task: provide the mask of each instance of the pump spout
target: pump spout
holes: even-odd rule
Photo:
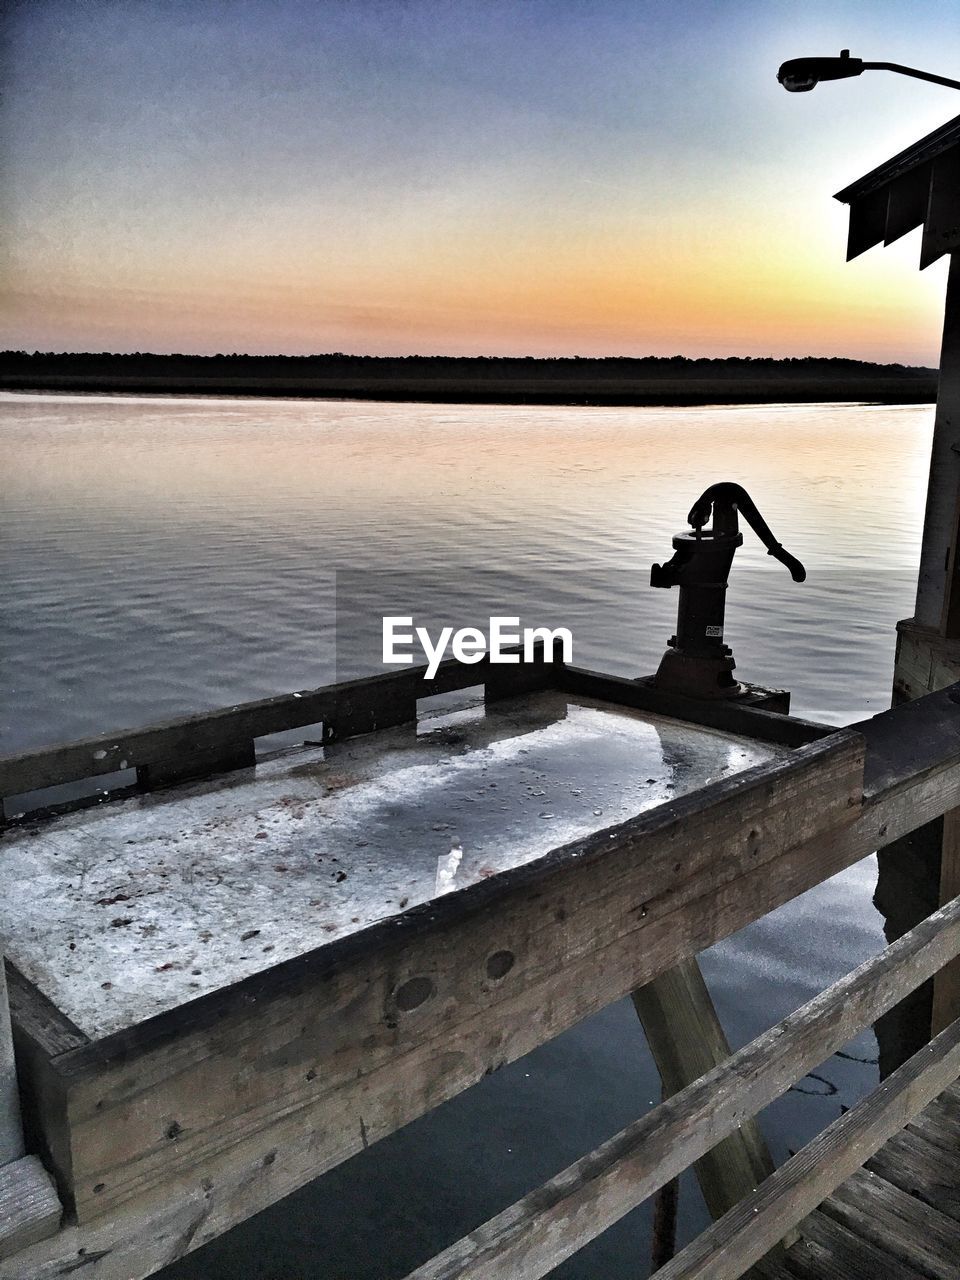
[[[773,556],[788,568],[794,581],[801,582],[807,577],[803,564],[785,550],[775,539],[770,529],[747,492],[743,487],[733,482],[721,482],[708,488],[695,503],[688,516],[688,523],[695,529],[702,529],[713,511],[714,531],[724,532],[730,527],[737,532],[737,512],[741,513],[767,550],[768,554]]]
[[[674,556],[662,565],[654,564],[651,569],[651,586],[665,588],[680,586],[677,633],[671,638],[654,681],[657,686],[687,696],[703,698],[730,698],[742,692],[732,675],[735,665],[731,648],[723,643],[725,596],[734,554],[743,541],[737,514],[741,514],[771,554],[788,568],[794,581],[803,582],[807,574],[802,564],[778,543],[746,490],[736,483],[722,482],[709,487],[695,502],[687,518],[693,532],[683,532],[673,537]],[[712,514],[712,527],[705,527]]]

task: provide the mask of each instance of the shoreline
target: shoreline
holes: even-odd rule
[[[909,377],[791,378],[700,378],[629,380],[611,386],[607,379],[501,380],[484,382],[430,379],[311,379],[90,377],[65,375],[1,377],[0,390],[7,392],[261,398],[289,398],[454,404],[559,405],[626,407],[679,407],[717,404],[842,403],[915,404],[936,402],[936,374]]]

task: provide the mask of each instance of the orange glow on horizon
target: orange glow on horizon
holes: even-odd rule
[[[917,236],[845,265],[846,213],[829,194],[944,121],[956,104],[944,88],[879,75],[803,95],[784,94],[774,76],[781,54],[836,44],[848,24],[907,63],[948,65],[960,39],[939,2],[906,18],[856,0],[816,3],[789,19],[774,6],[693,4],[694,20],[670,6],[602,0],[585,8],[533,0],[492,6],[413,0],[407,5],[332,4],[321,23],[307,0],[250,0],[241,22],[224,22],[218,6],[132,6],[47,0],[18,8],[10,29],[4,135],[10,194],[5,203],[5,306],[0,345],[35,350],[540,355],[841,356],[932,365],[938,361],[945,264],[917,273]]]

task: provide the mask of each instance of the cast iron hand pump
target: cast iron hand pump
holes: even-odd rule
[[[740,513],[774,557],[789,569],[794,581],[802,582],[806,575],[803,565],[778,543],[747,492],[738,484],[726,482],[710,486],[697,500],[687,518],[693,532],[683,531],[671,540],[676,553],[668,562],[651,566],[651,586],[666,588],[676,585],[680,588],[677,633],[671,638],[655,678],[656,686],[688,696],[702,698],[734,697],[742,690],[732,675],[735,665],[731,649],[723,643],[724,616],[727,581],[736,549],[744,543],[737,520]],[[705,527],[713,510],[712,528]]]

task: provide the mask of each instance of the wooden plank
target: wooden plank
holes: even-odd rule
[[[325,740],[333,741],[415,720],[417,699],[483,683],[494,670],[498,696],[559,679],[559,665],[555,674],[543,658],[543,646],[537,646],[535,663],[491,666],[487,657],[472,667],[452,659],[441,663],[433,680],[425,679],[426,666],[404,668],[400,671],[279,696],[176,719],[142,729],[117,731],[70,743],[13,756],[0,757],[0,796],[15,795],[134,767],[143,771],[144,784],[170,779],[187,759],[216,772],[234,749],[244,763],[248,762],[250,746],[255,738],[323,722]]]
[[[931,1034],[936,1035],[960,1015],[960,959],[956,959],[941,970],[934,978]],[[954,809],[944,815],[940,878],[940,902],[950,901],[960,893],[960,809]]]
[[[945,958],[960,949],[960,904],[959,900],[929,918],[879,956],[867,962],[657,1108],[414,1272],[408,1280],[473,1280],[500,1274],[522,1274],[526,1280],[535,1280],[615,1222],[774,1099],[815,1065],[819,1064],[934,971]]]
[[[567,692],[608,701],[762,741],[796,747],[820,740],[834,732],[834,728],[782,714],[740,699],[712,701],[685,697],[656,688],[649,679],[631,680],[569,665],[560,672],[560,687]]]
[[[15,1037],[29,1039],[41,1054],[49,1058],[89,1044],[88,1038],[71,1022],[7,960],[4,965],[11,1015],[13,1020]]]
[[[730,1058],[731,1050],[696,958],[689,958],[631,994],[657,1067],[667,1098],[674,1095]],[[698,1160],[694,1168],[710,1215],[716,1220],[772,1173],[774,1166],[756,1119],[752,1117]]]
[[[960,1099],[949,1089],[943,1092],[927,1110],[924,1114],[938,1121],[941,1120],[960,1130]]]
[[[933,1280],[957,1280],[960,1254],[960,1223],[938,1212],[869,1170],[860,1169],[834,1192],[821,1206],[821,1212]]]
[[[956,1212],[960,1216],[960,1147],[950,1145],[943,1140],[935,1141],[928,1137],[922,1130],[921,1125],[909,1124],[892,1140],[894,1152],[908,1148],[929,1162],[945,1180],[954,1193],[952,1201]]]
[[[927,1142],[954,1156],[960,1155],[960,1119],[952,1112],[937,1108],[935,1102],[905,1128],[907,1133],[916,1132]]]
[[[960,760],[960,683],[910,702],[903,703],[849,727],[863,734],[867,745],[864,778],[864,793],[866,797],[885,795],[889,798],[900,788],[911,786],[918,775],[928,771],[956,767]]]
[[[0,1260],[10,1257],[38,1242],[47,1239],[58,1231],[62,1215],[62,1209],[51,1179],[36,1156],[25,1156],[0,1167]]]
[[[0,957],[0,1166],[20,1158],[24,1153],[23,1127],[21,1118],[19,1094],[5,972],[4,966]]]
[[[805,1220],[802,1226],[804,1241],[787,1255],[784,1266],[787,1274],[797,1280],[930,1280],[924,1275],[818,1210]]]
[[[938,687],[931,680],[932,657],[930,644],[939,638],[938,633],[931,628],[918,626],[911,618],[897,622],[897,633],[892,706],[924,696]],[[960,670],[954,679],[960,678]]]
[[[72,1172],[66,1089],[50,1063],[56,1056],[88,1045],[88,1039],[45,998],[8,960],[5,965],[24,1124],[30,1150],[40,1154],[50,1168],[58,1170],[66,1188],[71,1184]]]
[[[904,1131],[866,1162],[867,1168],[894,1185],[960,1223],[960,1162],[950,1159],[938,1148],[926,1142],[917,1134]]]
[[[242,741],[228,740],[211,747],[192,748],[185,741],[175,755],[147,765],[138,766],[136,770],[137,782],[141,790],[153,790],[243,768],[253,768],[256,764],[254,739],[250,738]]]
[[[858,813],[862,755],[859,737],[841,734],[716,785],[712,802],[706,792],[678,801],[405,914],[54,1060],[53,1068],[69,1092],[75,1207],[82,1218],[262,1131],[290,1112],[308,1110],[322,1127],[313,1144],[319,1172],[424,1111],[743,924],[823,876],[807,856],[780,863],[786,847],[827,827],[837,837]],[[396,995],[416,977],[428,996],[411,1007]],[[506,972],[488,968],[491,956],[508,953],[514,961]],[[327,1126],[335,1105],[356,1116]],[[176,1142],[164,1136],[175,1121]]]
[[[960,1019],[888,1077],[866,1099],[838,1119],[786,1163],[754,1193],[705,1231],[656,1274],[659,1280],[735,1280],[774,1245],[786,1229],[799,1223],[859,1167],[864,1155],[874,1153],[960,1073]]]

